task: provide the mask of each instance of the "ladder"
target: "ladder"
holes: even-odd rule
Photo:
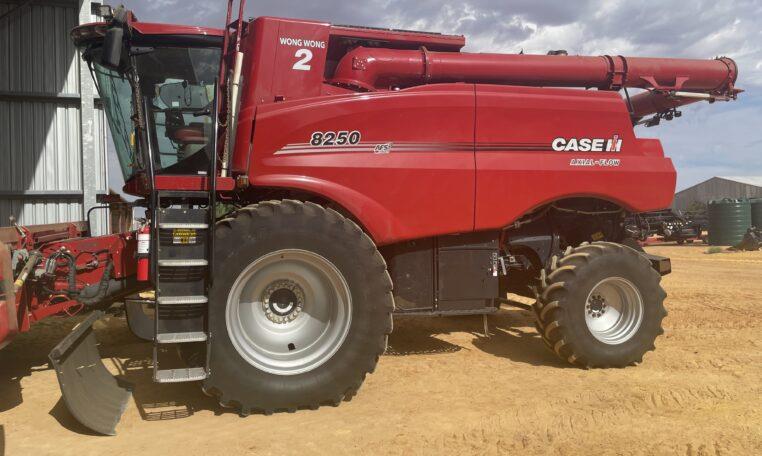
[[[151,218],[151,276],[155,288],[153,346],[153,378],[156,383],[173,383],[199,381],[209,377],[210,337],[208,322],[209,290],[213,281],[214,228],[216,220],[216,185],[218,173],[217,149],[219,129],[216,123],[211,139],[207,146],[208,168],[193,176],[174,176],[180,178],[198,178],[205,175],[206,183],[202,190],[156,189],[154,153],[150,139],[145,143],[148,161],[148,177],[151,184],[150,206]],[[219,84],[215,81],[215,99],[211,109],[211,118],[217,123],[218,116]],[[202,354],[202,356],[187,356],[179,363],[173,349],[180,353]],[[149,111],[148,101],[144,100],[143,110]]]
[[[207,319],[208,311],[208,289],[211,283],[212,245],[212,228],[214,224],[214,197],[212,192],[198,191],[160,191],[156,195],[156,204],[153,209],[152,236],[154,267],[155,303],[153,359],[154,381],[160,383],[172,383],[204,380],[208,375],[207,359],[209,338]],[[175,350],[205,354],[200,357],[186,357],[183,363],[178,363]]]

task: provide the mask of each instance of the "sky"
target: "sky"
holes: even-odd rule
[[[275,16],[322,20],[333,23],[432,31],[466,36],[468,52],[535,53],[545,54],[548,50],[565,49],[569,54],[699,58],[731,57],[738,63],[740,75],[736,85],[745,90],[735,102],[710,104],[703,102],[683,108],[682,117],[653,128],[637,127],[636,136],[660,139],[667,155],[672,158],[678,171],[678,191],[714,176],[762,176],[762,0],[657,0],[626,1],[620,0],[323,0],[249,0],[244,17]],[[222,27],[227,3],[223,0],[124,0],[127,8],[132,9],[141,21]],[[118,175],[111,183],[121,186]]]

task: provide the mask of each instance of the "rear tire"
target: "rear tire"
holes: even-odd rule
[[[602,241],[568,250],[563,256],[554,258],[550,269],[543,281],[541,292],[534,307],[538,331],[546,345],[561,358],[575,365],[583,367],[622,367],[641,362],[644,354],[655,349],[654,341],[663,331],[661,324],[667,313],[663,305],[666,294],[660,285],[661,276],[652,268],[648,259],[630,247]]]
[[[204,384],[204,390],[218,397],[222,405],[237,408],[243,416],[253,412],[269,413],[338,404],[355,396],[367,373],[373,372],[392,329],[391,313],[393,309],[392,285],[385,262],[372,241],[355,223],[332,210],[310,203],[286,200],[259,203],[241,210],[233,217],[219,222],[216,229],[215,281],[210,293],[209,329],[211,334],[210,375]]]

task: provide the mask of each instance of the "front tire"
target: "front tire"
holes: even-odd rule
[[[667,313],[663,305],[666,294],[660,285],[661,277],[643,255],[626,246],[605,242],[597,242],[570,249],[560,258],[555,257],[548,274],[543,276],[541,292],[534,307],[538,329],[546,345],[560,357],[570,363],[583,367],[622,367],[641,362],[644,353],[655,349],[654,341],[663,331],[661,324]]]
[[[311,203],[286,200],[259,203],[239,211],[235,217],[221,221],[216,228],[215,282],[210,292],[209,330],[211,334],[209,378],[204,382],[204,389],[217,396],[223,405],[236,408],[244,415],[254,412],[269,413],[338,404],[354,396],[368,373],[373,372],[392,329],[391,313],[393,309],[392,284],[383,259],[370,238],[353,222],[334,211]]]

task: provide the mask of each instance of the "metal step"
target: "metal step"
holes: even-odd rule
[[[201,304],[205,304],[208,302],[208,298],[205,296],[198,295],[200,296],[178,296],[158,297],[158,305],[178,305]]]
[[[204,367],[194,367],[192,368],[170,369],[155,371],[154,381],[158,383],[175,383],[197,381],[203,380],[208,376]]]
[[[157,264],[161,267],[193,267],[206,266],[208,265],[208,261],[204,259],[174,259],[172,260],[159,260]]]
[[[186,198],[209,201],[209,192],[204,191],[192,190],[171,190],[167,191],[163,190],[160,190],[159,193],[160,198],[165,199],[171,199]]]
[[[180,333],[168,333],[158,334],[156,337],[156,342],[160,344],[191,343],[192,342],[202,342],[207,340],[207,334],[203,332],[184,332]]]
[[[208,229],[209,225],[205,223],[160,223],[159,226],[160,229],[198,229],[202,230],[204,229]]]

